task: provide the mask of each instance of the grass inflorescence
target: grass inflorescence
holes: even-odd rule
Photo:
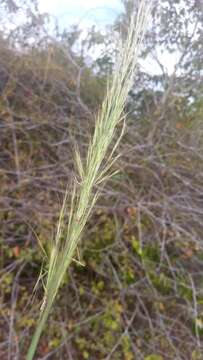
[[[48,262],[44,293],[44,297],[40,312],[39,321],[27,354],[27,360],[32,360],[36,350],[38,342],[63,279],[68,267],[74,258],[75,253],[83,231],[92,210],[98,198],[99,194],[98,185],[107,180],[112,174],[111,170],[113,163],[118,159],[114,155],[116,149],[123,134],[123,130],[109,155],[107,154],[110,145],[114,138],[116,127],[124,118],[124,109],[129,91],[132,87],[139,52],[142,42],[150,10],[150,3],[146,0],[141,1],[137,14],[132,15],[126,40],[121,46],[115,70],[112,79],[108,81],[107,92],[96,121],[94,133],[89,145],[87,153],[86,160],[82,161],[79,151],[77,149],[75,157],[79,178],[73,182],[71,200],[66,192],[60,214],[55,238],[52,244],[50,255]]]

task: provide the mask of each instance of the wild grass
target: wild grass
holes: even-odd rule
[[[109,79],[106,96],[98,115],[93,136],[89,144],[86,160],[82,161],[79,151],[77,149],[75,157],[79,178],[74,180],[72,190],[70,210],[68,212],[69,204],[69,195],[67,190],[66,192],[60,214],[55,238],[52,244],[44,290],[44,297],[39,318],[39,321],[26,357],[27,360],[32,360],[36,351],[37,345],[63,279],[68,267],[74,258],[74,256],[86,223],[97,200],[100,192],[98,189],[100,184],[110,178],[112,174],[111,170],[112,166],[117,159],[114,155],[117,147],[123,135],[124,127],[110,154],[108,156],[108,149],[114,138],[117,125],[124,120],[124,109],[128,94],[132,86],[137,63],[138,55],[143,38],[150,12],[150,3],[146,0],[141,1],[137,14],[132,15],[126,40],[120,47],[120,52],[118,57],[116,67],[112,79]]]

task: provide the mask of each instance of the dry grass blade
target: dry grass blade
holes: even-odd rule
[[[74,181],[68,225],[66,226],[65,218],[67,213],[67,193],[66,193],[60,215],[55,242],[54,241],[48,265],[48,271],[45,289],[45,294],[41,310],[40,318],[27,355],[27,360],[33,359],[40,336],[66,271],[73,258],[84,227],[97,200],[99,193],[95,191],[95,185],[107,179],[109,171],[113,162],[113,152],[105,163],[105,158],[109,147],[114,137],[116,127],[123,118],[122,114],[125,106],[128,94],[132,86],[134,74],[137,62],[137,58],[149,15],[150,5],[147,0],[141,1],[137,15],[132,15],[127,38],[121,49],[114,75],[111,84],[109,83],[106,96],[96,122],[94,134],[88,149],[86,162],[83,164],[78,151],[76,153],[76,162],[81,180],[80,184]]]

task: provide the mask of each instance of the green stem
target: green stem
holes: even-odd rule
[[[46,322],[51,308],[52,304],[47,304],[45,309],[40,319],[39,320],[38,326],[37,326],[30,345],[26,356],[26,360],[32,360],[34,357],[37,347],[40,337]]]

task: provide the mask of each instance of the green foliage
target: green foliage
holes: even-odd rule
[[[144,358],[146,360],[163,360],[163,357],[161,355],[151,354],[153,355],[149,355]]]
[[[133,235],[132,240],[132,247],[135,252],[141,257],[143,257],[143,251],[140,245],[140,243],[138,239],[136,239]]]
[[[126,360],[133,360],[134,358],[134,356],[131,350],[131,346],[130,341],[128,336],[123,336],[122,341],[122,347],[123,353],[125,357]]]
[[[172,286],[172,282],[170,278],[168,277],[162,272],[159,274],[155,273],[157,272],[149,271],[149,276],[154,286],[161,294],[166,295],[170,295],[172,291],[173,287]]]
[[[203,356],[202,357],[202,352],[199,350],[194,350],[192,353],[192,360],[202,360]]]

